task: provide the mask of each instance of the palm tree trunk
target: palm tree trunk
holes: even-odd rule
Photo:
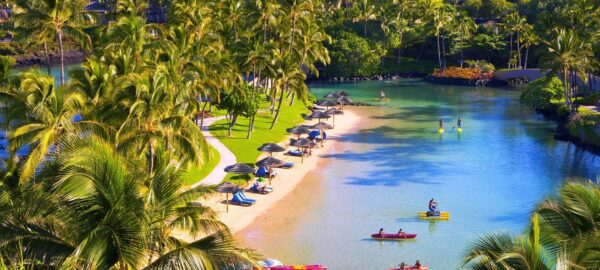
[[[524,69],[527,69],[528,55],[529,49],[529,45],[526,49],[524,63]]]
[[[509,44],[510,48],[508,64],[508,68],[510,69],[510,64],[512,59],[513,45],[513,36],[511,33],[510,38],[510,42]]]
[[[270,127],[270,129],[273,129],[278,119],[280,113],[282,102],[283,102],[285,85],[284,84],[281,90],[280,98],[276,112],[275,116]]]
[[[365,19],[364,22],[364,37],[367,37],[367,19]]]
[[[445,42],[445,37],[446,36],[442,37],[442,48],[443,68],[446,69],[446,59]]]
[[[232,115],[231,118],[231,122],[229,123],[228,134],[229,138],[232,134],[232,129],[236,122],[238,117],[238,115]]]
[[[517,44],[518,60],[518,68],[522,69],[521,52],[519,32],[517,32]]]
[[[247,135],[246,139],[250,139],[251,137],[251,133],[253,129],[254,123],[254,121],[255,115],[251,115],[249,119],[249,123]]]
[[[43,43],[44,47],[44,50],[46,59],[47,71],[48,75],[51,75],[51,66],[49,54],[48,49],[47,42],[45,42]]]
[[[289,52],[291,55],[293,47],[294,43],[295,26],[295,16],[292,16],[292,20],[291,35],[290,45]]]
[[[65,81],[64,66],[64,54],[63,50],[62,33],[61,31],[58,31],[57,37],[58,41],[60,58],[60,62],[61,66],[60,75],[61,85],[64,85]]]
[[[152,145],[153,144],[149,142],[148,144],[149,160],[149,173],[151,177],[153,175],[154,163],[154,150]]]
[[[440,42],[440,38],[439,31],[436,35],[437,42],[437,46],[438,60],[440,69],[442,69],[442,61],[441,57]]]
[[[292,93],[291,98],[291,102],[290,100],[289,106],[292,106],[293,105],[295,100],[295,95],[296,97],[295,93]]]
[[[571,111],[570,106],[570,100],[569,95],[570,89],[568,83],[569,85],[568,78],[568,71],[565,67],[563,70],[563,80],[565,95],[565,105],[567,106],[567,110],[570,114]]]

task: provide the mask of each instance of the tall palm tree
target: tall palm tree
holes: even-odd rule
[[[276,87],[275,88],[274,96],[279,92],[278,104],[276,110],[275,116],[271,124],[270,129],[273,129],[279,117],[285,93],[288,92],[295,94],[299,99],[304,100],[308,91],[308,89],[305,83],[306,75],[298,66],[297,62],[293,58],[292,56],[286,54],[282,54],[277,51],[275,54],[277,68],[274,75]]]
[[[563,78],[564,93],[566,106],[569,113],[575,113],[578,109],[573,100],[577,86],[577,82],[576,78],[577,74],[584,74],[595,70],[597,60],[595,58],[591,44],[579,39],[575,32],[563,28],[553,30],[554,36],[552,40],[544,42],[547,47],[547,51],[542,54],[539,61],[540,67],[550,71],[550,74],[562,74]]]
[[[371,4],[369,0],[360,0],[359,2],[358,0],[359,10],[359,15],[352,20],[355,22],[363,21],[363,31],[365,38],[367,35],[367,25],[368,21],[373,20],[377,18],[377,10],[375,6],[376,5]]]
[[[8,134],[11,153],[16,153],[17,150],[26,145],[31,148],[21,173],[21,179],[25,180],[34,175],[36,169],[46,158],[49,153],[63,137],[74,133],[73,118],[82,108],[85,103],[84,97],[78,92],[66,88],[60,90],[56,88],[52,77],[33,71],[23,74],[20,87],[0,90],[1,97],[10,105],[6,110],[10,112],[9,116],[17,115],[19,110],[25,109],[20,112],[21,116],[15,121],[9,119],[10,127]],[[25,116],[21,114],[28,112]]]
[[[65,84],[64,55],[64,47],[63,42],[65,38],[70,38],[81,42],[84,48],[91,46],[91,39],[83,30],[84,24],[93,22],[93,16],[89,13],[85,12],[85,5],[88,1],[74,0],[37,0],[33,1],[27,0],[18,0],[16,3],[22,12],[15,14],[15,24],[26,29],[29,29],[28,33],[32,33],[39,38],[46,48],[48,41],[54,38],[58,45],[61,66],[60,75],[61,84]]]

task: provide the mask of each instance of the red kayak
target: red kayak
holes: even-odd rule
[[[382,234],[376,233],[378,234],[373,234],[370,236],[374,239],[381,240],[398,240],[411,239],[416,238],[417,234],[409,234],[405,233],[399,234],[388,234],[386,233]]]
[[[274,266],[265,268],[263,269],[276,270],[297,270],[295,269],[302,270],[323,270],[327,269],[327,267],[323,265],[304,265],[300,266]]]
[[[426,266],[419,266],[421,267],[413,266],[404,266],[404,268],[392,268],[389,270],[428,270],[428,267]]]

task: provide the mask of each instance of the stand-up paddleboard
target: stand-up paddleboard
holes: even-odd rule
[[[448,220],[450,219],[450,215],[449,212],[439,212],[439,211],[432,214],[429,212],[418,212],[418,217],[419,219],[436,220]]]
[[[445,129],[444,131],[444,128],[440,128],[436,131],[439,133],[444,133]]]
[[[459,132],[459,133],[463,131],[462,128],[457,128],[457,132]]]
[[[389,98],[381,99],[377,98],[379,99],[374,99],[371,101],[376,102],[389,102],[392,100]]]

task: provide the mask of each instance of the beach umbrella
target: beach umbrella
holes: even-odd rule
[[[317,144],[306,138],[301,138],[291,143],[290,145],[296,147],[305,149],[307,148],[311,148],[317,145]],[[301,162],[303,162],[304,151],[302,151],[301,158]]]
[[[311,129],[333,129],[333,126],[327,123],[321,122],[316,124],[312,126],[311,125]]]
[[[275,166],[280,165],[284,163],[284,161],[278,159],[270,156],[261,160],[256,163],[257,166],[264,166],[266,167],[271,166]]]
[[[254,168],[248,165],[242,163],[239,163],[225,167],[224,171],[228,173],[239,174],[248,174],[253,172],[254,170]]]
[[[333,116],[332,121],[332,126],[335,127],[335,116],[336,114],[340,115],[338,114],[343,114],[343,111],[339,110],[335,108],[332,108],[328,110],[327,109],[326,113],[331,115]]]
[[[233,194],[242,189],[242,188],[229,182],[226,182],[218,186],[217,191],[221,193],[225,193],[226,195],[226,212],[228,212],[228,204],[229,206],[228,194],[231,193]]]
[[[257,166],[261,166],[268,167],[269,169],[269,184],[271,184],[272,176],[272,167],[281,165],[285,162],[284,161],[277,159],[271,156],[268,157],[261,160],[256,163]]]
[[[317,105],[321,106],[325,106],[328,110],[328,106],[329,107],[335,106],[339,104],[339,102],[335,100],[328,99],[326,100],[322,100],[317,102]]]
[[[314,105],[311,107],[311,111],[322,111],[326,109],[318,107]]]
[[[265,152],[269,152],[271,156],[273,152],[281,152],[285,151],[285,148],[282,147],[277,144],[273,143],[266,143],[257,149],[260,151]]]
[[[353,100],[352,100],[346,96],[342,96],[338,98],[337,97],[337,102],[338,101],[340,105],[340,109],[344,110],[343,109],[343,105],[353,104],[354,103]]]
[[[298,137],[303,134],[307,134],[311,131],[310,130],[307,126],[301,125],[295,127],[287,129],[287,132],[293,134],[297,135]]]
[[[332,116],[324,112],[318,111],[315,112],[313,112],[310,116],[310,118],[317,118],[321,123],[321,119],[327,119],[331,117]]]

